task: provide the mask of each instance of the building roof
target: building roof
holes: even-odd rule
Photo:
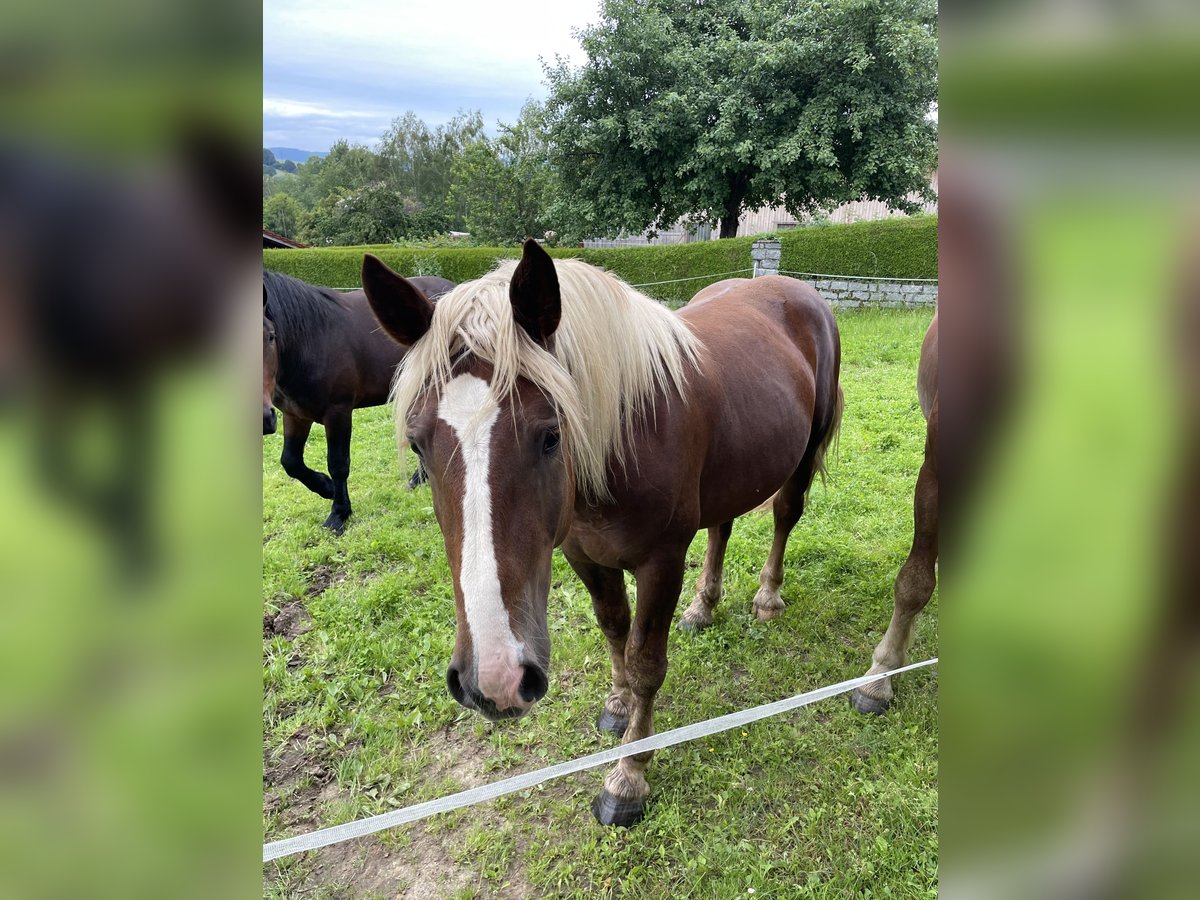
[[[269,230],[263,228],[263,248],[297,249],[304,248],[311,246],[294,240]]]

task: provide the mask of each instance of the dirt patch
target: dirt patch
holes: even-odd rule
[[[311,629],[313,620],[301,601],[293,601],[283,606],[278,613],[272,615],[268,613],[264,615],[263,624],[263,633],[265,639],[274,636],[281,636],[291,640]]]
[[[454,734],[450,728],[444,728],[422,739],[421,749],[429,754],[430,762],[427,770],[430,781],[448,777],[458,783],[462,789],[473,788],[505,776],[497,771],[487,772],[485,767],[494,754],[484,741],[471,737],[467,738]]]
[[[332,586],[340,583],[348,577],[346,572],[334,569],[327,565],[320,565],[313,572],[309,580],[309,585],[305,592],[305,596],[317,596]]]
[[[427,900],[450,897],[478,879],[474,873],[458,866],[444,848],[439,837],[430,834],[419,824],[410,829],[411,843],[405,847],[386,847],[376,838],[348,842],[323,849],[317,853],[310,876],[311,880],[329,888],[350,888],[349,896],[379,896],[409,900]]]
[[[483,880],[470,858],[456,860],[465,831],[458,829],[431,834],[422,822],[403,828],[402,846],[390,846],[378,835],[327,847],[308,855],[300,879],[291,884],[297,897],[328,892],[335,897],[376,896],[409,900],[441,900],[474,885],[482,896],[519,900],[542,895],[525,877],[526,835],[518,831],[511,863],[500,883]],[[264,802],[267,813],[278,812],[282,833],[293,834],[319,827],[318,812],[325,803],[336,800],[342,791],[329,768],[305,749],[307,734],[301,731],[278,752],[264,757]],[[423,778],[433,783],[448,779],[465,789],[503,778],[507,770],[486,770],[495,753],[485,742],[450,726],[422,737],[419,751],[428,756]],[[471,820],[502,828],[507,818],[488,803],[472,809]],[[265,872],[271,881],[281,876],[270,867]]]
[[[333,783],[333,773],[324,761],[314,757],[306,748],[308,733],[302,730],[292,737],[279,752],[264,752],[263,777],[263,793],[264,811],[268,814],[279,812],[281,823],[287,833],[297,833],[301,826],[316,825],[319,804],[336,796],[336,787]]]

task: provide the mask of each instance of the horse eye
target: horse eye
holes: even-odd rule
[[[542,445],[542,454],[549,457],[558,451],[560,444],[560,434],[558,430],[553,429],[546,432],[543,438]]]
[[[276,339],[274,334],[272,334],[268,336],[268,342],[272,344],[274,344]]]
[[[423,460],[423,456],[422,452],[415,442],[412,438],[407,438],[410,448],[419,459]]]

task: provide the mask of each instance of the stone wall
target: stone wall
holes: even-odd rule
[[[937,283],[878,281],[833,280],[833,279],[802,278],[810,283],[835,307],[847,308],[873,306],[897,308],[902,307],[916,308],[937,305],[938,289]]]
[[[936,305],[938,292],[937,284],[924,281],[917,281],[841,278],[823,278],[802,273],[780,272],[781,246],[777,239],[754,240],[751,251],[753,277],[779,274],[790,275],[809,282],[835,307],[848,308],[871,306],[898,308],[903,307],[915,308]]]

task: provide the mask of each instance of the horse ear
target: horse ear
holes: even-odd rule
[[[421,291],[391,269],[374,255],[365,254],[362,266],[362,284],[375,317],[387,333],[401,344],[412,345],[427,332],[431,324],[434,307]]]
[[[544,346],[557,329],[561,318],[561,296],[559,284],[553,260],[532,237],[525,242],[522,257],[513,274],[510,285],[510,300],[516,321],[536,343]]]

